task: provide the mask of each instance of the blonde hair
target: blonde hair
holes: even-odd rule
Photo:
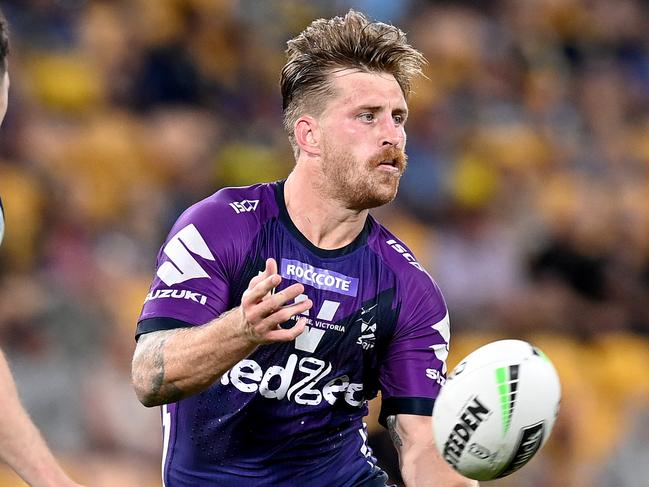
[[[426,62],[425,56],[407,43],[406,34],[396,27],[379,22],[370,22],[361,12],[350,10],[345,16],[315,20],[297,36],[287,42],[287,62],[282,70],[280,82],[283,101],[284,125],[296,156],[300,153],[293,135],[294,125],[301,115],[307,112],[314,116],[320,115],[324,109],[327,98],[334,95],[330,75],[334,70],[351,68],[367,72],[392,74],[400,86],[405,98],[409,97],[413,77],[422,74],[422,67]]]

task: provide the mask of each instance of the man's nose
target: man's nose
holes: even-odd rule
[[[403,147],[404,135],[403,127],[395,122],[391,115],[383,119],[381,126],[382,129],[381,146],[390,145],[397,147]]]

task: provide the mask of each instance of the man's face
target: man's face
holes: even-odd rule
[[[322,133],[322,170],[324,178],[321,184],[327,194],[342,202],[350,209],[361,210],[383,205],[393,200],[396,195],[400,178],[406,166],[405,146],[406,140],[404,125],[407,114],[407,105],[398,83],[392,75],[385,73],[369,73],[348,69],[331,74],[335,95],[328,102],[319,120]]]
[[[4,75],[0,83],[0,125],[4,119],[7,110],[8,104],[8,92],[10,81],[9,83],[9,78],[8,71],[5,70]]]

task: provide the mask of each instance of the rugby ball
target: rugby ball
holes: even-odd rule
[[[477,480],[491,480],[506,476],[521,468],[535,455],[548,439],[558,413],[561,394],[558,375],[553,365],[544,353],[529,343],[521,340],[501,340],[482,346],[464,358],[450,374],[434,405],[433,420],[436,445],[442,457],[463,476]]]

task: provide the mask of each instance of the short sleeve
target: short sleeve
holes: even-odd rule
[[[450,332],[448,311],[443,297],[437,285],[426,275],[426,280],[421,279],[399,293],[404,297],[400,307],[400,312],[393,338],[388,346],[380,371],[380,383],[382,398],[380,420],[383,425],[387,416],[394,414],[405,414],[428,415],[432,414],[433,404],[446,377],[446,361],[448,354],[449,338]]]
[[[137,335],[157,328],[174,327],[173,324],[189,326],[205,324],[219,316],[228,309],[231,281],[245,248],[246,231],[229,220],[228,205],[221,203],[216,196],[192,206],[175,223],[160,251],[156,263],[156,272],[139,317]]]

